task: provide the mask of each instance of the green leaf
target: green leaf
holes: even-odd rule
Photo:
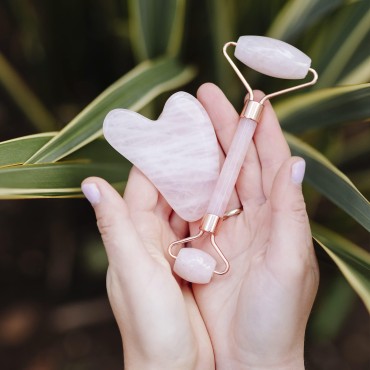
[[[266,34],[267,36],[287,41],[294,39],[298,35],[318,20],[322,19],[330,12],[337,8],[345,2],[345,0],[334,0],[330,1],[314,0],[289,0],[276,17]]]
[[[102,125],[104,117],[111,109],[118,108],[125,108],[133,110],[137,110],[141,108],[155,97],[161,93],[179,86],[191,80],[194,75],[194,70],[189,67],[185,67],[181,65],[173,59],[166,58],[155,61],[150,61],[144,62],[127,74],[121,78],[108,88],[91,103],[51,140],[31,157],[26,163],[41,163],[54,162],[75,151],[98,137],[102,135]]]
[[[42,103],[21,78],[4,56],[0,52],[0,82],[18,106],[28,118],[37,130],[42,131],[54,130],[57,126],[56,121],[49,111],[44,106]]]
[[[318,70],[320,77],[315,87],[317,88],[322,87],[331,86],[335,84],[343,77],[346,72],[346,67],[350,64],[352,60],[356,60],[356,64],[359,65],[368,57],[368,44],[370,33],[370,9],[368,1],[354,1],[347,6],[342,8],[340,12],[325,23],[317,40],[318,45],[313,47],[317,50],[311,55]],[[356,67],[353,64],[350,70]],[[356,57],[359,53],[361,58]]]
[[[353,243],[334,232],[325,228],[320,225],[314,223],[311,225],[313,236],[319,244],[328,254],[331,257],[343,274],[353,288],[361,298],[369,311],[370,313],[370,254]]]
[[[80,188],[81,181],[89,176],[98,176],[104,178],[122,191],[123,185],[127,179],[131,164],[109,145],[105,139],[100,138],[88,144],[65,158],[61,162],[35,165],[20,165],[25,156],[33,147],[37,148],[55,135],[53,133],[28,136],[0,143],[0,158],[3,153],[7,156],[6,164],[0,168],[0,198],[7,199],[50,197],[69,197],[82,196]],[[11,162],[11,154],[19,155]],[[21,154],[16,154],[19,147]]]
[[[0,166],[7,166],[17,164],[22,164],[27,161],[29,157],[42,147],[49,141],[58,133],[54,132],[50,132],[48,133],[44,133],[26,136],[6,141],[0,143]]]
[[[318,192],[322,194],[343,210],[363,226],[366,230],[370,231],[370,206],[369,201],[365,198],[348,178],[325,157],[315,149],[294,136],[287,133],[284,133],[293,154],[304,158],[307,165],[305,178]]]
[[[73,162],[96,163],[101,163],[114,164],[120,166],[131,166],[128,161],[113,148],[103,137],[97,139],[64,158],[62,162]]]
[[[155,1],[149,0],[128,0],[130,34],[132,47],[138,61],[155,58],[161,55],[166,55],[174,57],[178,55],[180,50],[184,27],[186,0],[159,0]]]
[[[241,4],[236,5],[235,1],[228,1],[227,6],[223,0],[207,0],[207,11],[210,21],[210,31],[209,43],[211,44],[212,58],[209,58],[209,62],[212,66],[214,70],[214,81],[226,94],[231,101],[239,101],[241,90],[235,87],[235,82],[240,83],[235,73],[226,60],[222,52],[222,48],[225,43],[231,41],[236,41],[237,39],[236,25],[235,18],[240,10],[239,5]]]
[[[274,105],[278,116],[284,129],[293,133],[300,133],[311,129],[322,128],[326,126],[342,124],[356,121],[365,120],[370,118],[370,84],[361,84],[363,85],[346,86],[324,89],[310,92],[286,99],[283,101]]]
[[[366,82],[370,80],[370,56],[365,59],[358,65],[354,68],[351,68],[350,73],[349,71],[347,75],[344,75],[340,81],[338,81],[338,85],[342,85],[359,84]]]
[[[329,283],[326,283],[319,299],[319,309],[312,312],[310,319],[310,324],[308,328],[311,333],[310,337],[314,337],[315,343],[321,343],[333,340],[341,330],[349,314],[352,310],[356,301],[357,296],[355,292],[343,275],[342,276],[339,271],[339,276],[336,276],[334,280]]]
[[[130,165],[127,161],[125,166],[121,164],[97,163],[79,163],[64,162],[58,163],[23,165],[1,168],[0,173],[0,199],[32,198],[51,197],[72,197],[81,196],[80,184],[86,178],[90,176],[96,176],[104,178],[108,181],[115,184],[120,184],[120,189],[123,188],[124,181],[127,177],[130,169]]]

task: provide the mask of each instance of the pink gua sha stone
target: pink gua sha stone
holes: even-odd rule
[[[219,173],[219,156],[217,139],[211,122],[205,110],[198,100],[188,93],[182,92],[177,92],[168,99],[158,120],[152,121],[135,112],[124,109],[116,109],[110,112],[105,118],[103,128],[104,135],[109,144],[144,173],[156,187],[179,216],[188,222],[192,222],[201,218],[204,214],[208,205],[211,193],[216,183]]]

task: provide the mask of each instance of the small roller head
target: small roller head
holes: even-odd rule
[[[216,266],[216,260],[211,256],[207,253],[201,250],[193,248],[182,248],[178,254],[173,268],[175,273],[182,278],[187,281],[194,283],[201,284],[205,284],[209,283],[212,277],[214,270]]]
[[[298,49],[282,41],[267,37],[259,36],[241,36],[237,42],[235,50],[235,57],[249,67],[259,72],[269,76],[286,79],[303,79],[307,74],[311,63],[311,59]]]

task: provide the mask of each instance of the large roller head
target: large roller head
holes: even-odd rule
[[[308,56],[296,48],[282,41],[262,36],[241,36],[236,43],[235,53],[235,57],[249,67],[259,72],[269,76],[286,79],[301,79],[306,76],[310,68],[311,60]]]

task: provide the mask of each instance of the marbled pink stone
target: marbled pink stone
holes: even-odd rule
[[[197,99],[191,95],[184,92],[179,92],[172,95],[165,104],[163,111],[157,121],[150,120],[137,113],[123,109],[117,109],[110,112],[105,119],[103,129],[105,138],[115,149],[143,172],[157,188],[180,217],[187,221],[194,221],[199,219],[204,215],[213,189],[216,183],[219,172],[219,157],[217,139],[211,122],[205,110]]]
[[[216,260],[212,256],[205,252],[201,250],[193,248],[182,248],[178,254],[173,268],[175,273],[180,277],[187,281],[194,283],[201,284],[205,284],[209,283],[211,279],[216,266]]]
[[[223,217],[230,199],[230,198],[244,161],[251,141],[256,128],[257,123],[249,118],[241,117],[239,122],[220,174],[214,190],[211,197],[209,205],[207,209],[207,213],[216,215],[220,217]]]
[[[274,77],[289,79],[303,79],[307,74],[312,60],[305,54],[293,46],[282,41],[267,37],[259,36],[242,36],[237,40],[234,56],[249,67],[261,73]]]

